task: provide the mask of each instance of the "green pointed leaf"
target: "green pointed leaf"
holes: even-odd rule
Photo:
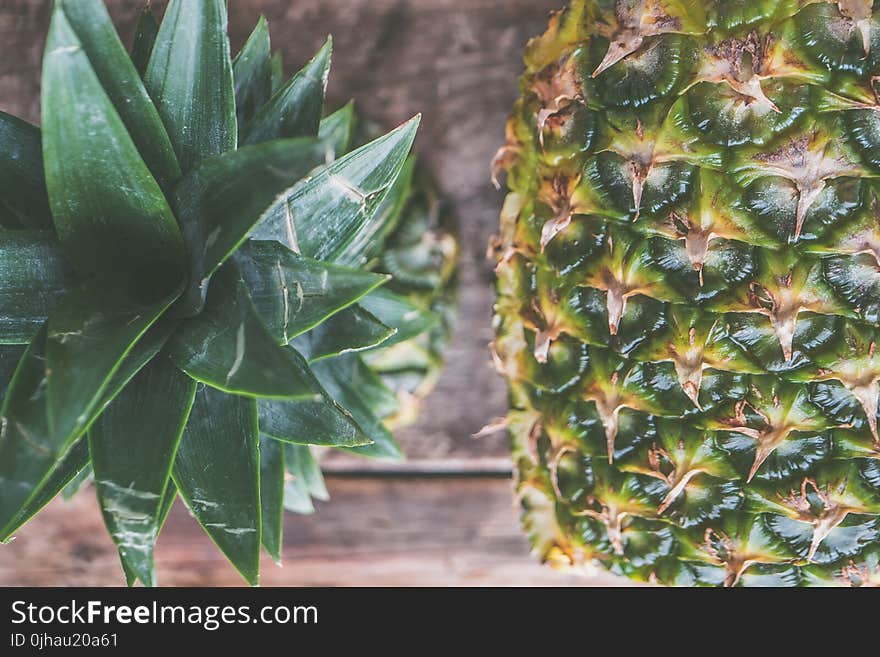
[[[0,405],[3,401],[9,384],[20,360],[25,351],[26,347],[19,345],[0,345]]]
[[[248,296],[245,284],[233,263],[226,263],[213,278],[204,311],[196,317],[184,322],[169,342],[167,350],[176,364],[193,378],[230,393],[260,397],[313,399],[320,395],[320,389],[305,360],[292,348],[279,346],[260,320]]]
[[[19,515],[14,524],[19,527],[35,515],[53,499],[59,492],[63,492],[72,485],[83,477],[80,483],[87,481],[91,472],[87,442],[85,438],[80,438],[70,449],[54,469],[51,474],[41,486],[38,493],[33,497]]]
[[[395,330],[382,322],[369,312],[359,306],[352,306],[331,317],[307,333],[296,338],[291,344],[311,362],[348,353],[366,350],[385,343],[395,335]]]
[[[123,571],[124,576],[126,581],[126,586],[131,588],[135,586],[138,580],[137,575],[130,568],[125,561],[120,561]]]
[[[196,385],[194,381],[182,373],[166,357],[158,357],[141,370],[104,411],[92,426],[88,435],[90,454],[95,474],[96,490],[107,528],[116,545],[123,563],[147,586],[155,585],[153,551],[158,532],[160,508],[178,445],[194,398]]]
[[[251,240],[236,252],[235,262],[240,268],[257,312],[270,332],[280,344],[286,344],[293,338],[319,325],[329,317],[348,307],[387,281],[388,277],[360,270],[341,267],[300,256],[276,241],[257,241]]]
[[[265,435],[260,435],[260,474],[262,543],[268,553],[279,564],[281,560],[281,551],[283,535],[283,503],[285,476],[284,449],[281,444]]]
[[[57,241],[51,233],[21,230],[9,231],[0,229],[0,344],[28,344],[51,312],[68,292],[76,286],[76,277],[63,258]]]
[[[40,129],[4,112],[0,112],[0,207],[6,215],[14,218],[19,226],[35,229],[52,229],[52,220],[45,183]]]
[[[336,158],[342,157],[350,149],[354,131],[355,120],[354,103],[350,102],[341,108],[323,119],[320,124],[318,136],[331,144]]]
[[[85,467],[89,460],[87,440],[79,438],[65,454],[60,438],[49,435],[47,421],[45,341],[46,331],[44,326],[39,332],[21,358],[0,414],[7,420],[0,432],[0,541],[5,540],[44,506]],[[89,422],[93,420],[144,365],[153,358],[168,338],[170,325],[161,323],[154,326],[135,346],[117,369]]]
[[[309,446],[288,444],[285,447],[285,464],[289,473],[300,478],[305,482],[308,493],[314,498],[325,501],[330,499],[319,464]]]
[[[60,492],[73,482],[87,468],[89,461],[89,455],[87,441],[83,438],[76,442],[53,469],[36,492],[0,533],[0,543],[9,540],[14,533],[48,504]]]
[[[77,37],[100,83],[126,127],[141,156],[160,186],[166,189],[181,176],[181,172],[171,142],[156,108],[149,96],[136,67],[120,40],[102,0],[65,0],[56,3],[57,10],[63,11]],[[63,107],[59,111],[64,111],[69,108]]]
[[[187,176],[175,190],[174,207],[182,226],[190,257],[190,284],[186,297],[181,301],[182,311],[192,315],[201,308],[210,275],[234,252],[265,213],[295,184],[325,159],[327,146],[315,139],[282,140],[245,148],[208,160]]]
[[[280,138],[309,137],[316,136],[323,111],[324,96],[329,76],[333,40],[329,39],[309,63],[304,66],[289,82],[276,92],[249,123],[245,126],[241,140],[241,144],[256,144]]]
[[[295,401],[260,399],[258,403],[261,431],[280,441],[297,444],[311,444],[329,446],[363,446],[372,444],[372,441],[348,412],[326,394],[323,399],[316,401]]]
[[[89,282],[65,297],[50,317],[47,324],[46,355],[48,422],[50,432],[59,439],[77,436],[83,429],[100,402],[106,388],[125,357],[176,297],[174,293],[148,305],[133,301],[127,291],[107,287],[101,282]]]
[[[359,301],[359,305],[374,315],[383,323],[398,331],[382,346],[388,346],[409,340],[433,328],[439,321],[439,316],[435,313],[413,304],[406,297],[384,289],[379,289],[367,295]]]
[[[184,256],[182,239],[175,219],[158,184],[149,171],[117,112],[104,91],[79,41],[58,4],[53,14],[43,65],[42,92],[43,149],[47,185],[55,226],[66,255],[82,276],[102,274],[115,278],[137,275],[158,263],[182,263]]]
[[[72,499],[83,487],[93,479],[93,471],[91,465],[87,465],[68,483],[67,483],[62,490],[62,496],[65,501]]]
[[[367,260],[381,256],[384,249],[385,242],[398,226],[404,209],[411,196],[412,186],[415,170],[416,158],[411,154],[407,159],[400,173],[375,214],[372,223],[372,232],[359,241],[348,253],[342,256],[343,261],[351,258]]]
[[[291,476],[284,486],[284,507],[292,512],[302,514],[311,514],[315,511],[312,497],[323,500],[329,499],[320,470],[308,447],[288,444],[284,446],[285,450],[285,459],[287,470]]]
[[[158,33],[159,29],[159,23],[155,17],[150,6],[146,5],[142,10],[136,28],[131,53],[131,58],[139,75],[142,77],[145,75]]]
[[[272,94],[272,71],[270,38],[268,24],[264,16],[261,16],[255,28],[233,62],[233,71],[238,125],[242,126],[252,119],[266,103]]]
[[[162,319],[152,325],[149,329],[132,348],[124,358],[107,385],[98,413],[123,390],[140,370],[153,360],[167,342],[176,328],[176,324],[172,321]]]
[[[177,488],[172,479],[167,482],[166,488],[159,506],[158,521],[160,531],[164,525],[176,499],[177,499]]]
[[[300,479],[293,478],[285,483],[283,494],[283,505],[285,509],[291,512],[303,515],[312,515],[315,511],[314,503],[303,481]]]
[[[273,95],[281,88],[284,83],[284,68],[282,56],[280,52],[277,52],[272,55],[270,64],[271,68],[272,93]]]
[[[234,89],[230,49],[227,34],[227,10],[225,0],[171,0],[164,16],[144,78],[145,84],[158,109],[169,135],[182,170],[187,173],[203,160],[235,149],[238,139]]]
[[[17,230],[22,228],[22,225],[17,217],[9,210],[0,203],[0,229],[12,229]]]
[[[19,512],[38,491],[41,484],[56,462],[61,460],[68,446],[67,437],[54,435],[49,431],[46,419],[46,360],[45,356],[46,332],[45,327],[38,332],[22,357],[8,388],[0,415],[4,419],[0,426],[0,508],[0,538],[5,540],[11,532],[10,524]]]
[[[209,387],[199,387],[178,451],[173,472],[174,481],[182,497],[199,523],[248,583],[255,586],[258,581],[261,538],[258,433],[256,404],[254,400],[227,394]]]
[[[396,411],[396,397],[364,363],[357,355],[345,355],[337,358],[324,360],[314,364],[313,371],[330,396],[349,412],[374,444],[360,447],[347,448],[350,452],[371,457],[400,460],[405,456],[388,429],[382,424],[382,418]]]
[[[419,122],[418,116],[394,131],[352,152],[319,171],[294,189],[288,200],[286,209],[283,205],[269,214],[252,233],[253,238],[289,243],[290,235],[295,235],[298,252],[308,257],[345,264],[361,264],[361,259],[347,255],[357,251],[362,240],[367,239],[373,232],[371,221],[375,212],[381,205],[387,191],[397,178],[411,148]]]

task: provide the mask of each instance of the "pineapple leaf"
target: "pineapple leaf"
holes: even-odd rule
[[[266,103],[272,94],[272,74],[270,36],[267,21],[262,15],[255,28],[236,57],[233,62],[233,70],[238,126],[246,125]]]
[[[325,393],[323,399],[316,401],[289,401],[261,399],[258,403],[261,431],[278,440],[296,444],[311,444],[327,446],[348,447],[371,445],[373,441],[346,410]]]
[[[93,281],[86,284],[65,297],[48,319],[46,345],[46,387],[48,427],[55,439],[63,439],[65,445],[84,430],[93,413],[98,409],[103,393],[126,356],[177,296],[178,291],[148,305],[132,301],[128,290],[121,290]]]
[[[229,395],[213,388],[200,386],[177,453],[173,471],[174,481],[183,499],[204,530],[251,586],[258,583],[261,537],[258,426],[255,400]]]
[[[299,256],[278,242],[250,240],[235,254],[235,262],[240,268],[257,312],[271,333],[280,344],[286,344],[293,338],[319,325],[333,315],[348,307],[387,281],[389,277],[360,270],[341,267]]]
[[[255,239],[275,240],[289,244],[290,234],[295,235],[299,253],[320,260],[336,261],[340,264],[350,264],[357,259],[337,260],[340,255],[356,250],[354,246],[373,233],[372,218],[398,175],[412,146],[419,121],[418,116],[390,133],[346,155],[316,173],[293,190],[285,206],[281,205],[268,214],[251,235]]]
[[[435,313],[415,305],[405,297],[385,289],[379,289],[365,296],[359,301],[359,305],[371,313],[383,323],[395,329],[396,333],[382,346],[388,346],[409,340],[433,328],[439,321],[439,316]]]
[[[238,140],[234,86],[227,29],[227,9],[225,0],[171,0],[159,30],[144,79],[146,87],[155,102],[169,135],[184,175],[203,160],[235,149]]]
[[[350,412],[352,416],[368,437],[372,440],[374,444],[346,449],[361,456],[397,460],[405,458],[399,446],[381,420],[397,410],[397,401],[395,396],[382,382],[375,373],[370,370],[357,355],[344,355],[339,357],[320,361],[314,364],[313,371],[329,394]]]
[[[173,479],[169,479],[166,486],[162,499],[159,506],[158,521],[159,531],[163,527],[177,497],[177,488],[174,483]]]
[[[117,546],[122,562],[147,586],[155,585],[153,551],[159,528],[159,513],[176,451],[194,398],[196,386],[194,381],[179,371],[167,358],[159,357],[143,368],[109,405],[92,426],[88,434],[89,449],[95,474],[97,494],[108,530]]]
[[[405,162],[400,173],[377,210],[371,223],[372,230],[351,246],[338,260],[344,262],[362,262],[381,255],[385,241],[394,231],[397,227],[407,203],[411,196],[416,160],[415,156],[410,155]]]
[[[372,314],[358,305],[347,308],[311,330],[295,339],[291,344],[296,348],[311,362],[352,352],[367,350],[387,342],[397,331],[383,323]]]
[[[5,397],[8,386],[17,366],[27,347],[19,345],[0,345],[0,405]]]
[[[52,229],[52,222],[44,176],[41,140],[40,132],[38,128],[6,113],[0,111],[0,207],[21,226],[34,229]]]
[[[302,514],[311,514],[315,511],[312,499],[328,500],[326,488],[318,465],[307,446],[289,444],[284,446],[285,452],[285,463],[291,478],[286,484],[284,490],[284,506],[290,511]]]
[[[89,462],[87,441],[83,438],[78,440],[56,464],[46,461],[35,463],[32,471],[21,483],[35,491],[20,507],[0,533],[0,541],[5,540],[32,517],[61,490],[72,482]],[[169,325],[163,323],[153,327],[126,357],[112,379],[100,405],[101,410],[114,398],[140,369],[155,356],[170,334]],[[12,410],[4,408],[4,417],[14,417],[26,431],[29,439],[36,435],[45,436],[45,395],[38,389],[28,401],[33,404],[29,410],[20,397]],[[22,436],[9,432],[0,435],[0,453],[10,458],[34,459],[33,444],[21,440]],[[7,518],[7,510],[0,506],[0,517]],[[45,457],[45,450],[39,452],[39,459]]]
[[[354,101],[348,103],[338,110],[327,116],[320,122],[318,136],[331,144],[336,158],[342,157],[350,148],[354,132],[355,122]]]
[[[48,432],[45,384],[46,374],[45,348],[46,332],[44,327],[38,333],[20,360],[3,405],[1,415],[8,420],[0,432],[0,532],[0,541],[5,540],[50,501],[88,462],[88,446],[84,439],[78,439],[66,454],[59,450],[60,441],[51,439]],[[152,327],[123,360],[108,385],[103,398],[91,420],[118,394],[137,372],[155,356],[169,337],[172,326],[164,321]],[[17,468],[18,463],[26,464],[27,468]],[[9,482],[18,482],[15,486],[9,487]]]
[[[27,503],[21,507],[6,528],[0,533],[0,542],[8,540],[12,535],[16,531],[35,515],[62,491],[74,482],[83,472],[88,470],[89,456],[87,440],[83,438],[76,441],[73,445],[54,467]]]
[[[150,6],[146,5],[142,10],[136,28],[133,42],[131,50],[131,57],[136,69],[141,77],[145,75],[159,30],[159,23],[154,15]]]
[[[48,316],[65,294],[76,286],[76,277],[64,260],[54,236],[48,232],[21,230],[11,231],[0,229],[0,309],[0,344],[28,344]]]
[[[266,550],[276,563],[280,563],[283,538],[283,501],[285,482],[285,457],[283,445],[262,433],[260,437],[259,449],[260,453],[260,474],[262,543]]]
[[[62,490],[62,496],[65,501],[72,499],[93,477],[93,471],[90,464],[84,467],[81,471],[66,484]]]
[[[134,573],[125,561],[120,561],[127,586],[131,588],[135,586],[138,579],[136,573]]]
[[[43,65],[42,132],[47,187],[56,229],[67,257],[78,272],[85,276],[103,274],[113,279],[135,274],[161,260],[179,263],[183,261],[183,244],[176,221],[157,182],[150,173],[116,110],[101,85],[79,40],[58,3],[53,14]]]
[[[315,513],[315,507],[311,497],[303,481],[295,477],[285,483],[283,495],[283,505],[285,509],[291,512],[303,515],[310,515]]]
[[[17,217],[0,202],[0,229],[19,229],[22,227]]]
[[[329,500],[329,496],[320,466],[309,447],[304,445],[286,444],[285,449],[285,464],[289,473],[305,481],[307,490],[312,497],[324,501]]]
[[[327,146],[314,138],[276,141],[240,149],[206,161],[184,179],[174,192],[174,206],[181,224],[190,259],[190,285],[179,305],[183,314],[195,314],[202,306],[210,277],[225,260],[243,243],[254,226],[267,211],[299,180],[325,160]]]
[[[0,431],[0,481],[3,493],[0,497],[0,540],[6,540],[14,529],[13,525],[32,498],[40,492],[41,485],[57,462],[62,460],[69,445],[66,437],[49,432],[46,415],[46,325],[36,335],[20,360],[7,390],[0,416],[4,419]],[[68,482],[64,481],[59,485],[58,491]]]
[[[271,76],[272,94],[276,93],[284,83],[284,67],[282,57],[280,52],[277,52],[272,55],[270,63],[271,69]]]
[[[69,0],[56,3],[56,10],[64,13],[97,77],[126,127],[142,158],[162,188],[167,190],[180,176],[181,172],[170,139],[157,110],[149,96],[138,71],[120,40],[102,0]],[[68,110],[65,105],[60,110]]]
[[[241,144],[256,144],[279,138],[312,137],[317,136],[323,109],[324,97],[329,76],[332,51],[332,39],[328,40],[310,62],[309,62],[261,108],[254,118],[244,127],[241,139]]]
[[[240,273],[234,263],[226,263],[212,280],[206,305],[202,314],[184,322],[168,344],[168,351],[175,363],[194,379],[230,393],[258,397],[281,398],[315,398],[320,395],[320,388],[304,359],[294,349],[279,346],[260,320],[249,297]]]

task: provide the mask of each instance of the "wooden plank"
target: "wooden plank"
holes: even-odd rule
[[[363,113],[391,127],[420,111],[425,113],[418,143],[420,155],[437,179],[461,222],[463,242],[462,287],[459,326],[449,353],[449,366],[416,426],[398,433],[413,463],[422,460],[496,459],[506,457],[507,445],[503,433],[477,441],[470,436],[505,410],[505,385],[490,367],[487,344],[492,338],[492,272],[484,256],[488,239],[496,230],[502,195],[489,184],[489,162],[504,138],[504,122],[516,95],[523,48],[528,38],[544,30],[548,12],[562,4],[562,0],[266,0],[239,0],[229,5],[233,48],[237,50],[261,12],[270,20],[274,46],[282,52],[289,72],[307,60],[329,33],[335,37],[334,65],[329,94],[333,105],[353,97]],[[0,5],[0,108],[37,121],[40,61],[51,0],[4,0]],[[127,43],[130,39],[141,1],[108,0],[108,5]],[[158,10],[165,3],[152,2]]]
[[[610,576],[584,578],[561,574],[533,562],[512,507],[509,479],[484,477],[394,478],[330,477],[327,484],[333,499],[312,516],[286,515],[283,568],[264,559],[262,583],[267,586],[427,586],[588,585],[617,584]],[[87,487],[68,503],[56,500],[21,531],[14,542],[0,549],[0,586],[91,586],[120,585],[123,581],[115,551],[104,528],[92,489]],[[241,586],[240,579],[180,503],[176,504],[158,544],[157,557],[160,584],[176,586]]]

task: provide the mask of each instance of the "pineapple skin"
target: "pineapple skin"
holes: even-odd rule
[[[869,0],[577,0],[552,17],[547,33],[529,43],[517,103],[494,169],[506,172],[509,191],[492,249],[497,262],[494,361],[510,385],[510,433],[523,523],[539,558],[559,568],[603,569],[640,581],[689,586],[786,586],[880,584],[880,441],[877,428],[880,300],[880,112],[875,76],[880,75],[880,9]]]

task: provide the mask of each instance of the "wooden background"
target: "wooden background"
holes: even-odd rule
[[[329,95],[332,106],[354,98],[360,111],[392,128],[419,111],[424,115],[417,149],[460,219],[463,242],[461,314],[447,369],[418,425],[399,434],[410,461],[390,469],[382,464],[339,459],[328,464],[331,499],[313,517],[287,516],[284,568],[264,564],[264,585],[505,585],[606,583],[611,580],[579,580],[533,564],[513,510],[505,436],[501,434],[477,440],[471,435],[505,410],[505,386],[490,367],[486,346],[491,339],[492,273],[485,256],[487,242],[496,227],[502,195],[489,184],[489,161],[503,140],[504,121],[514,99],[525,41],[545,29],[547,17],[563,0],[229,0],[232,49],[236,53],[261,12],[269,19],[275,49],[282,51],[287,71],[294,71],[316,51],[328,33],[334,36],[335,52]],[[115,552],[102,524],[91,488],[68,504],[56,501],[22,531],[11,545],[0,547],[0,585],[101,585],[121,582]],[[51,0],[1,0],[0,5],[0,109],[38,122],[40,62]],[[159,581],[169,585],[235,585],[241,582],[179,503],[158,543]],[[141,0],[107,0],[125,42],[130,43]]]

